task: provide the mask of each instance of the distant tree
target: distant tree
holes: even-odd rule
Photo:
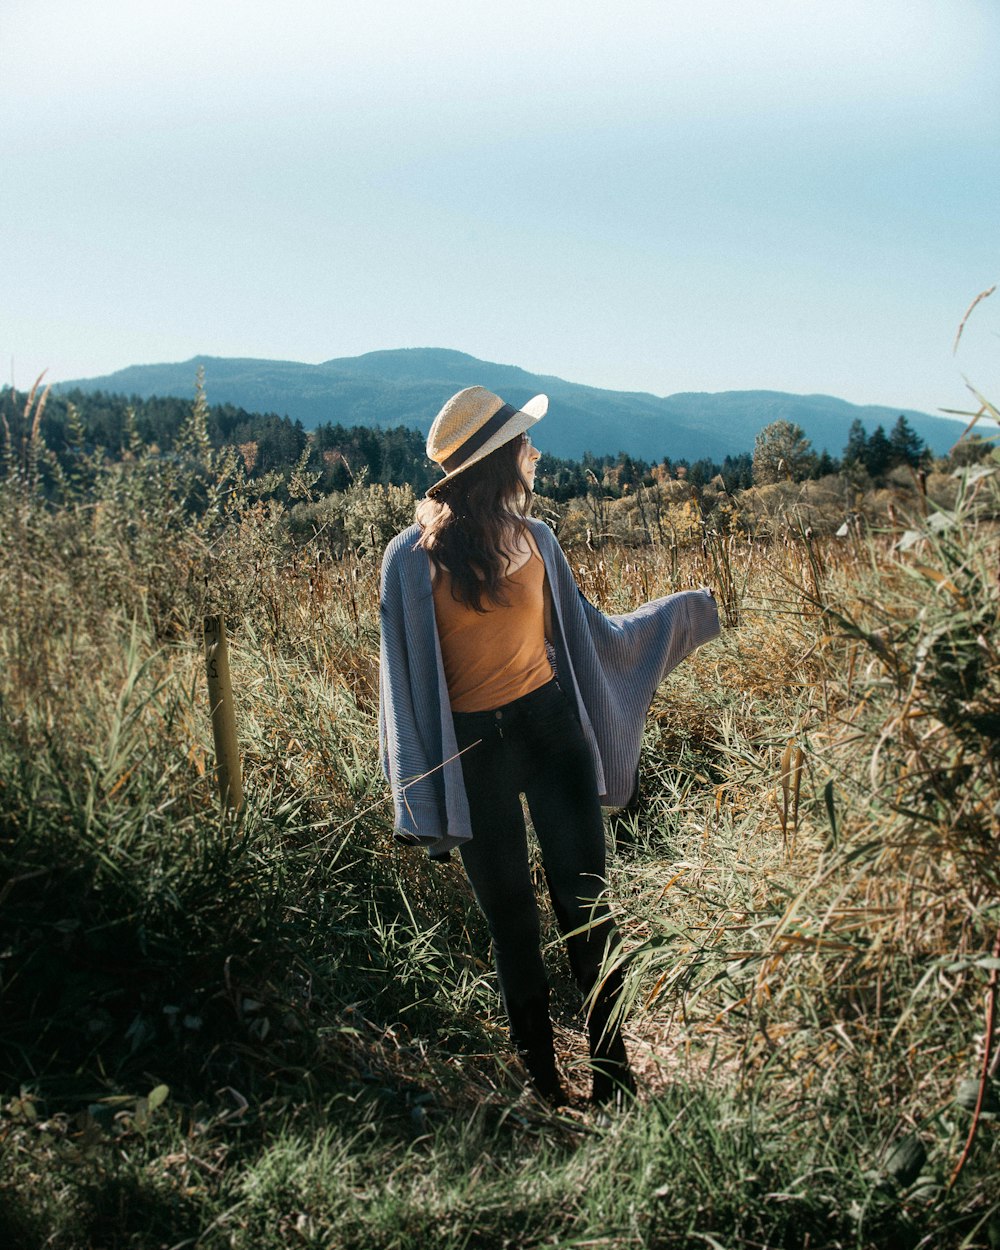
[[[383,431],[382,483],[400,486],[409,483],[421,495],[436,477],[436,471],[431,471],[425,453],[423,436],[417,431],[398,426],[390,430]]]
[[[926,445],[909,424],[905,416],[900,414],[889,435],[890,453],[890,462],[892,466],[907,465],[913,468],[918,468],[928,455]]]
[[[717,475],[720,467],[709,459],[703,458],[690,465],[688,472],[688,480],[692,486],[701,489]]]
[[[870,476],[876,481],[883,480],[892,462],[892,451],[890,443],[882,425],[879,425],[868,439],[865,455],[864,464]]]
[[[770,484],[785,480],[799,481],[809,476],[815,463],[815,455],[801,428],[796,424],[780,419],[768,425],[757,434],[753,455],[753,480],[755,485]]]
[[[642,471],[631,456],[623,452],[619,452],[619,464],[618,483],[620,487],[634,487],[641,481]]]
[[[383,449],[384,435],[382,431],[369,428],[360,428],[358,432],[357,439],[359,450],[365,462],[369,468],[369,478],[371,482],[380,482],[382,478],[383,462]]]
[[[582,467],[578,462],[555,457],[544,451],[540,457],[534,493],[559,503],[587,494],[587,481]]]
[[[726,456],[721,467],[721,474],[727,491],[732,494],[740,490],[748,488],[753,485],[753,465],[752,456],[745,452],[735,456],[731,455]]]
[[[949,454],[947,463],[953,468],[962,468],[982,463],[1000,456],[1000,446],[995,438],[986,438],[975,432],[966,438],[962,438],[953,448]]]
[[[825,448],[817,460],[812,475],[813,478],[817,479],[837,473],[840,467],[839,462],[834,459]]]
[[[847,444],[843,450],[842,463],[846,470],[859,464],[865,465],[868,442],[866,430],[861,420],[856,418],[849,429]]]

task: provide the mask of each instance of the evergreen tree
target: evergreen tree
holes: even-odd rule
[[[869,474],[876,482],[883,479],[891,464],[891,446],[882,425],[879,425],[867,441],[864,463]]]
[[[751,487],[753,483],[753,473],[752,458],[749,453],[741,453],[735,456],[731,455],[726,456],[721,467],[721,473],[727,490],[731,495],[737,491]]]
[[[850,468],[858,464],[866,464],[868,440],[865,428],[860,419],[856,418],[849,429],[848,440],[843,452],[842,463],[844,468]]]
[[[824,449],[816,463],[812,476],[817,479],[837,473],[840,467],[838,462]]]
[[[909,424],[905,416],[901,414],[894,425],[889,437],[891,465],[907,465],[913,468],[919,467],[927,453],[926,445]]]
[[[696,461],[689,467],[688,480],[695,488],[702,489],[719,471],[718,466],[708,459],[703,458]]]
[[[619,471],[618,480],[619,486],[623,488],[627,486],[633,488],[641,481],[641,470],[634,460],[627,453],[619,452]]]

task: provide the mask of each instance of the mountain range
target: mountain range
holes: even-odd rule
[[[852,421],[860,419],[870,435],[880,423],[888,433],[900,414],[935,453],[943,454],[955,443],[963,427],[958,421],[901,408],[856,405],[826,395],[797,395],[773,391],[692,392],[666,396],[601,389],[482,360],[451,349],[413,348],[373,352],[314,365],[290,361],[199,356],[185,362],[131,366],[109,375],[61,383],[55,390],[96,390],[139,397],[193,396],[198,368],[203,368],[208,402],[229,403],[253,412],[272,412],[299,420],[307,429],[326,422],[348,425],[416,427],[426,432],[436,412],[452,393],[469,385],[483,385],[517,406],[541,391],[550,397],[549,411],[535,441],[555,456],[578,459],[587,451],[597,454],[624,452],[650,461],[707,458],[720,462],[728,454],[751,451],[758,431],[778,418],[798,423],[817,451],[841,454]]]

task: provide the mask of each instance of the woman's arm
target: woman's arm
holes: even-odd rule
[[[440,758],[430,758],[428,724],[437,722],[438,712],[435,665],[432,658],[413,651],[413,645],[427,633],[419,614],[427,609],[406,592],[402,567],[407,555],[404,545],[397,540],[387,550],[383,563],[380,599],[380,624],[379,736],[382,766],[393,793],[396,832],[406,841],[438,840],[443,834],[441,811],[435,780]]]

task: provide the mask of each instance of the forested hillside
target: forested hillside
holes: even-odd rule
[[[535,393],[545,392],[552,400],[546,422],[546,447],[553,455],[580,460],[587,452],[600,457],[621,452],[656,463],[665,456],[691,462],[705,457],[720,464],[726,456],[751,452],[757,432],[778,419],[797,424],[819,453],[835,455],[846,440],[852,421],[859,420],[870,430],[881,424],[887,431],[901,414],[935,454],[945,454],[962,432],[956,421],[915,411],[853,404],[827,395],[797,395],[767,390],[657,395],[597,388],[444,349],[415,348],[373,352],[312,365],[289,361],[204,357],[173,364],[133,366],[108,376],[60,384],[55,390],[100,390],[144,398],[156,395],[190,399],[198,369],[203,370],[209,397],[253,411],[273,411],[301,421],[307,429],[324,423],[393,427],[403,424],[426,432],[434,414],[454,391],[475,384],[485,385],[513,403],[522,403]]]
[[[612,498],[670,479],[683,480],[697,491],[716,478],[728,493],[780,480],[820,479],[847,469],[865,475],[869,484],[881,485],[893,469],[929,463],[929,449],[902,415],[887,432],[881,424],[869,431],[858,418],[851,425],[841,454],[817,453],[800,428],[782,419],[759,431],[754,452],[725,454],[721,459],[662,456],[659,460],[644,459],[621,451],[598,456],[587,453],[578,459],[561,458],[544,451],[547,426],[542,427],[537,440],[544,450],[537,482],[538,494],[559,503],[597,493]],[[277,475],[271,487],[284,499],[293,471],[309,474],[312,488],[321,494],[344,490],[361,483],[411,487],[420,496],[437,476],[424,454],[424,436],[415,428],[322,423],[309,431],[297,420],[271,412],[253,412],[231,404],[205,404],[205,434],[214,449],[230,448],[238,455],[244,471],[252,480]],[[99,391],[74,390],[48,393],[38,428],[48,452],[68,471],[83,455],[118,460],[140,446],[169,455],[190,418],[193,401],[176,397],[131,397]],[[9,388],[0,389],[0,416],[15,439],[22,437],[26,396]]]

